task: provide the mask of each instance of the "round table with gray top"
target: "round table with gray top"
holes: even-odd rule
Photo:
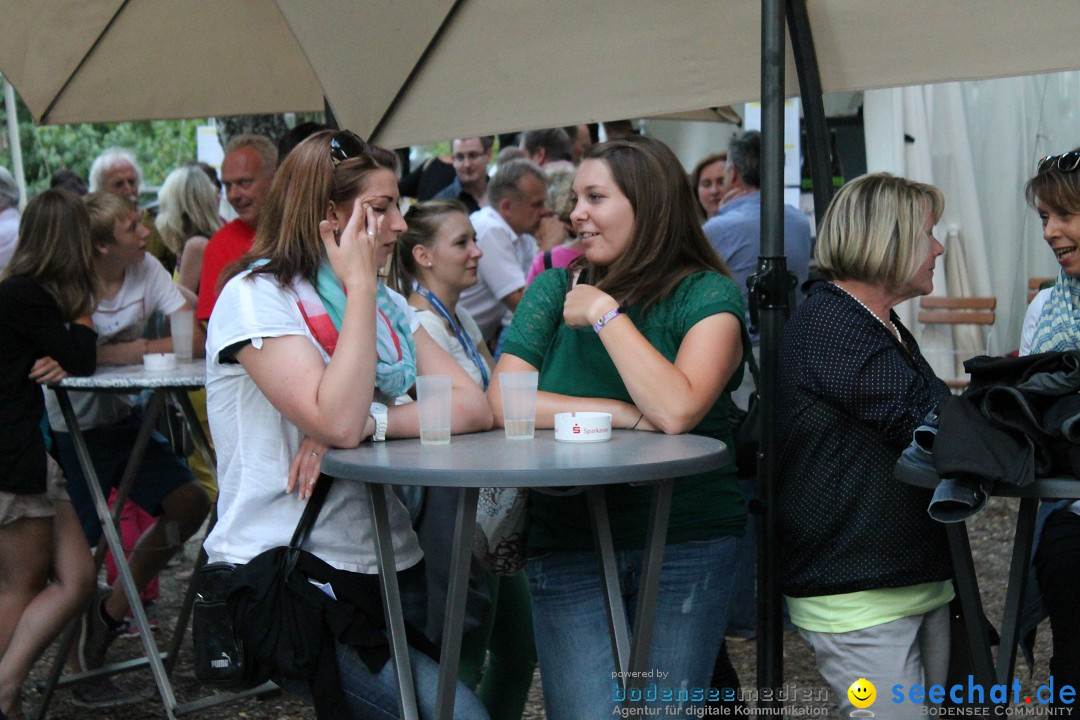
[[[327,451],[321,470],[331,476],[369,483],[377,556],[403,718],[418,717],[409,663],[386,504],[386,485],[416,485],[459,489],[436,707],[438,718],[451,718],[458,670],[469,565],[479,488],[486,487],[585,487],[600,564],[616,669],[627,684],[636,685],[648,659],[654,611],[671,504],[673,478],[714,470],[728,462],[728,448],[717,439],[693,435],[670,435],[617,429],[607,443],[568,443],[555,441],[553,430],[538,430],[532,440],[507,440],[502,429],[481,433],[454,436],[448,445],[422,445],[418,439],[394,440],[382,443],[366,443],[356,449]],[[650,482],[655,486],[645,543],[639,595],[632,642],[616,573],[615,555],[603,486],[629,482]]]

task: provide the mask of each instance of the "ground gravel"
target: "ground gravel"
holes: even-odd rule
[[[968,525],[987,616],[997,625],[1001,617],[1017,501],[993,498],[987,509]],[[104,720],[135,720],[166,717],[148,671],[144,669],[116,677],[117,684],[144,692],[144,701],[114,709],[89,711],[72,704],[69,689],[57,690],[47,716],[58,720],[97,718]],[[828,700],[806,701],[806,691],[821,697],[828,692],[801,640],[796,633],[786,633],[784,647],[785,687],[796,691],[800,700],[789,704],[822,708],[818,717],[842,718]],[[286,720],[315,718],[313,711],[287,695],[277,693],[264,698],[240,700],[194,713],[201,720],[221,720],[239,718],[247,720]],[[183,571],[191,567],[189,563],[167,570],[162,577],[162,598],[157,602],[162,629],[158,634],[159,645],[163,647],[186,586]],[[1039,627],[1034,668],[1030,673],[1022,659],[1018,663],[1016,674],[1028,694],[1047,681],[1050,633],[1048,623]],[[174,676],[174,689],[180,702],[190,702],[213,694],[196,683],[191,671],[190,642],[186,642]],[[735,640],[730,643],[730,654],[745,688],[753,688],[756,660],[756,642]],[[46,663],[39,663],[27,688],[25,706],[28,712],[36,712],[41,697],[35,686],[43,681],[47,672]],[[526,720],[544,719],[541,679],[537,674],[524,716]],[[140,645],[136,637],[118,640],[110,652],[110,660],[138,654]],[[194,557],[195,547],[188,547],[188,556]]]

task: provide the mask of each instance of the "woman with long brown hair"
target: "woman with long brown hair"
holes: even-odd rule
[[[91,318],[97,288],[92,267],[89,219],[79,197],[62,191],[46,191],[30,200],[22,217],[16,250],[0,282],[0,528],[0,718],[23,718],[19,702],[21,687],[34,662],[70,620],[84,608],[95,587],[93,563],[87,542],[66,490],[66,481],[57,463],[48,453],[40,424],[45,408],[41,384],[57,382],[68,375],[92,375],[96,366],[96,335]]]
[[[297,145],[277,170],[251,252],[233,267],[209,321],[207,386],[209,418],[217,449],[219,473],[218,522],[204,544],[211,561],[246,563],[264,551],[287,544],[317,479],[322,449],[419,435],[417,403],[392,404],[412,387],[418,374],[451,375],[453,391],[452,431],[457,433],[488,429],[492,418],[479,387],[422,329],[404,298],[386,287],[377,276],[406,225],[399,210],[394,153],[369,145],[351,132],[320,131]],[[286,688],[314,702],[321,717],[397,717],[398,699],[380,618],[367,613],[381,614],[372,522],[368,514],[367,486],[340,480],[331,486],[304,549],[331,566],[330,584],[337,599],[360,609],[346,637],[336,637],[332,651],[337,676],[288,677],[280,667],[274,677]],[[423,615],[421,553],[405,507],[392,495],[389,518],[403,596],[421,600],[405,607],[407,621]],[[410,652],[422,717],[432,717],[438,667],[428,656]],[[473,694],[459,687],[454,717],[483,718],[487,715]]]
[[[552,428],[556,412],[599,411],[612,413],[613,427],[653,432],[706,434],[731,444],[728,410],[731,390],[739,385],[747,343],[740,292],[703,234],[688,179],[673,152],[654,138],[633,136],[590,147],[571,186],[577,200],[571,218],[586,254],[567,269],[551,269],[535,279],[519,305],[495,373],[539,370],[536,428]],[[549,719],[609,717],[621,700],[611,694],[615,670],[590,522],[583,496],[559,497],[534,493],[531,497],[527,571],[532,591],[534,627]],[[745,523],[745,508],[732,463],[718,470],[682,478],[675,485],[648,665],[673,693],[656,704],[681,713],[689,703],[673,694],[677,688],[706,688],[723,635],[734,572],[736,541]],[[624,597],[635,603],[651,489],[627,485],[608,489],[608,502]],[[494,378],[487,392],[498,424],[502,421],[499,384]]]

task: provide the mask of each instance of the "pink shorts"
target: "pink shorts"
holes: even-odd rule
[[[70,501],[66,488],[67,482],[60,467],[51,456],[47,456],[47,483],[46,492],[42,494],[18,494],[0,491],[0,527],[4,527],[18,520],[30,518],[46,518],[55,516],[54,501]]]

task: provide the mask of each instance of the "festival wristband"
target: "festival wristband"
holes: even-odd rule
[[[599,333],[601,329],[611,322],[616,317],[622,313],[622,309],[620,307],[616,307],[606,313],[592,325],[594,332]]]

